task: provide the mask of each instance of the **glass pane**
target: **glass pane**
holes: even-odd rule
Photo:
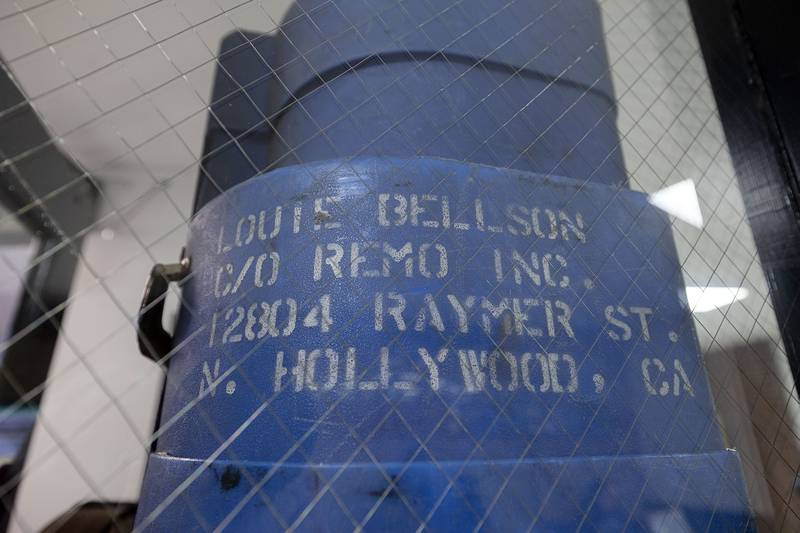
[[[793,530],[800,404],[775,312],[688,4],[685,0],[462,0],[128,1],[38,0],[0,6],[0,48],[5,76],[0,117],[3,183],[25,192],[3,196],[2,223],[35,225],[49,242],[0,279],[2,286],[38,280],[64,297],[53,301],[30,289],[26,301],[59,333],[38,383],[20,385],[16,368],[2,367],[10,397],[0,417],[35,408],[38,416],[21,474],[12,472],[2,485],[13,531],[38,530],[95,513],[122,529],[171,530],[255,529],[724,530]],[[3,336],[4,351],[39,330],[33,327]],[[2,247],[3,264],[14,264],[17,250]]]

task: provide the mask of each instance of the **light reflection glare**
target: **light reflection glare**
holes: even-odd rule
[[[744,287],[707,287],[687,286],[685,290],[690,310],[695,314],[712,311],[732,304],[735,302],[743,300],[748,297],[749,293],[748,289]]]
[[[696,191],[693,180],[687,179],[677,183],[666,187],[648,196],[649,203],[671,215],[697,228],[702,228],[703,224],[703,219]]]

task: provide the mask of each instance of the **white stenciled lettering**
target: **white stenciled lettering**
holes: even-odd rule
[[[440,386],[439,375],[439,366],[437,365],[444,363],[448,354],[448,348],[443,348],[438,351],[435,358],[431,356],[426,348],[419,348],[418,353],[422,359],[428,370],[430,387],[434,391],[438,391]]]
[[[367,254],[372,250],[380,250],[380,243],[373,242],[367,243],[352,242],[351,245],[350,274],[352,278],[357,278],[361,277],[368,278],[373,278],[381,276],[381,270],[375,264],[376,268],[362,268],[362,264],[367,263]],[[373,262],[377,262],[381,260],[373,257]],[[373,256],[376,254],[368,254]]]
[[[419,270],[422,275],[427,278],[430,278],[435,275],[435,277],[440,279],[446,277],[448,270],[448,264],[447,251],[443,245],[438,243],[433,244],[425,243],[420,246],[419,251]],[[438,267],[432,272],[428,267],[428,251],[432,248],[438,253],[432,255],[438,255]]]
[[[241,247],[250,244],[255,236],[256,224],[256,216],[251,214],[241,218],[237,224],[235,236],[235,243],[237,247]],[[243,228],[246,222],[246,229]]]
[[[576,361],[571,355],[567,354],[550,353],[546,354],[538,353],[534,355],[525,352],[520,359],[520,364],[523,384],[526,389],[532,392],[573,393],[577,391],[579,386]]]
[[[637,315],[640,320],[640,324],[642,335],[643,340],[648,341],[650,340],[650,334],[648,325],[648,321],[647,317],[653,313],[653,311],[651,308],[643,307],[637,307],[633,306],[629,308],[630,312]]]
[[[312,350],[308,355],[306,361],[306,366],[305,383],[308,389],[312,391],[322,390],[329,391],[335,387],[338,379],[338,353],[330,348],[324,350],[318,349]],[[323,354],[327,362],[327,366],[326,379],[321,384],[317,382],[317,362]]]
[[[425,294],[424,299],[424,305],[420,307],[417,317],[415,328],[416,331],[424,331],[428,325],[440,332],[444,331],[444,324],[435,301],[431,294]]]
[[[278,275],[280,263],[280,255],[276,252],[270,252],[269,254],[265,253],[260,255],[256,261],[255,272],[255,278],[254,285],[259,288],[263,287],[264,285],[271,286],[276,282]],[[270,260],[269,277],[264,279],[265,271],[264,264],[268,259]]]
[[[275,372],[273,383],[273,390],[277,392],[282,391],[282,386],[283,378],[288,374],[288,369],[284,365],[284,351],[278,351],[276,355]]]
[[[266,224],[267,212],[262,210],[259,215],[258,234],[258,239],[262,241],[277,237],[280,231],[282,215],[282,206],[277,206],[275,209],[274,216],[272,217],[273,223],[269,235],[266,231]]]
[[[561,288],[567,288],[569,285],[569,279],[566,275],[562,275],[560,279],[557,283],[552,274],[552,266],[553,261],[557,262],[559,265],[557,272],[561,270],[566,270],[567,263],[564,257],[558,254],[553,255],[548,253],[542,257],[542,267],[545,283],[553,287],[559,286]]]
[[[346,363],[345,378],[345,385],[346,389],[351,390],[355,389],[355,379],[356,357],[356,348],[350,347],[347,351]]]
[[[220,359],[216,358],[214,363],[213,372],[207,361],[203,361],[202,370],[202,375],[198,397],[201,398],[208,394],[213,398],[216,394],[216,388],[219,380],[220,370]]]
[[[552,240],[557,238],[559,234],[558,222],[555,213],[548,209],[544,209],[544,214],[540,208],[536,207],[531,210],[531,220],[534,234],[541,239],[546,238]]]
[[[456,296],[448,293],[447,297],[457,317],[459,333],[468,333],[469,330],[468,313],[474,306],[477,299],[473,296],[467,296],[460,299]]]
[[[608,329],[607,333],[610,338],[614,340],[629,340],[632,334],[632,330],[627,323],[617,318],[616,313],[618,313],[624,317],[629,316],[626,310],[619,305],[615,310],[614,306],[610,305],[606,307],[604,312],[606,319],[610,325],[614,326],[618,330]]]
[[[431,194],[414,194],[406,195],[395,193],[379,193],[378,198],[377,214],[379,225],[385,227],[393,226],[398,227],[409,225],[413,227],[436,228],[450,229],[451,225],[450,202],[448,197]]]
[[[566,392],[576,392],[578,386],[577,381],[577,368],[573,357],[564,353],[563,357],[556,353],[547,353],[548,365],[548,369],[550,376],[550,381],[553,393],[563,393],[565,389],[561,381],[559,373],[559,362],[562,361],[567,364],[569,375],[569,380],[566,386]]]
[[[302,349],[297,352],[297,364],[291,369],[291,373],[295,381],[295,392],[299,392],[302,391],[305,384],[306,368],[306,350]]]
[[[522,285],[523,278],[522,273],[526,274],[528,279],[536,286],[541,286],[541,277],[538,272],[539,266],[538,257],[536,252],[531,252],[530,256],[531,260],[529,264],[517,250],[512,250],[512,262],[514,275],[514,279],[517,285]]]
[[[541,328],[528,325],[529,317],[529,312],[532,308],[540,306],[540,300],[532,298],[513,298],[511,301],[514,320],[514,330],[517,335],[522,335],[524,331],[528,336],[535,337],[543,337],[543,332]]]
[[[474,350],[458,350],[459,361],[466,391],[473,392],[483,390],[485,380],[486,352],[483,351],[479,353]]]
[[[564,302],[557,300],[555,302],[555,307],[559,312],[556,317],[564,332],[569,338],[575,339],[575,333],[571,326],[572,310],[570,306]]]
[[[241,341],[242,337],[242,333],[234,333],[242,323],[245,317],[244,307],[238,306],[234,308],[228,309],[225,314],[225,319],[229,325],[225,330],[222,337],[222,344],[231,343],[235,343]]]
[[[361,380],[358,385],[359,390],[375,390],[379,388],[386,389],[389,387],[389,380],[390,376],[389,365],[389,351],[387,347],[382,347],[380,351],[379,372],[380,380]]]
[[[275,391],[280,391],[284,389],[286,377],[291,376],[289,384],[293,384],[293,392],[328,392],[339,386],[347,390],[374,391],[393,389],[403,391],[414,390],[414,382],[402,380],[392,381],[392,377],[390,351],[388,347],[381,347],[376,360],[370,357],[367,366],[360,370],[357,349],[349,346],[344,352],[340,352],[331,348],[307,348],[296,350],[293,366],[282,351],[277,352],[273,385]],[[434,369],[430,374],[431,387],[438,386],[438,374]],[[446,356],[446,350],[437,353],[436,359],[441,364]],[[344,353],[344,361],[339,354]],[[368,379],[365,374],[371,374]]]
[[[498,391],[506,390],[511,391],[515,391],[518,386],[518,367],[516,358],[510,352],[499,350],[495,350],[488,356],[488,361],[490,381],[494,389]],[[503,361],[508,370],[509,379],[508,384],[504,386],[501,382],[500,377],[500,373],[498,366],[498,361]]]
[[[233,263],[227,263],[217,268],[214,279],[214,296],[219,298],[238,293],[242,287],[255,287],[259,288],[273,285],[278,279],[280,264],[280,256],[276,251],[247,257],[241,267],[237,269]]]
[[[607,335],[612,339],[616,341],[628,341],[634,338],[634,329],[638,325],[641,339],[646,342],[651,340],[651,334],[649,326],[648,317],[653,314],[653,309],[648,307],[634,306],[626,308],[622,306],[612,306],[610,305],[605,307],[604,314],[609,325],[606,331]],[[630,324],[625,320],[631,318],[631,314],[635,315],[639,320],[632,320],[633,324]]]
[[[375,331],[382,331],[384,327],[384,312],[394,320],[394,325],[398,331],[406,331],[406,323],[403,314],[406,307],[406,298],[399,294],[394,292],[390,292],[385,295],[389,302],[388,307],[384,308],[384,293],[376,293],[374,301]]]
[[[393,292],[374,294],[373,305],[375,331],[387,330],[406,331],[410,319],[416,331],[425,331],[428,327],[440,332],[453,330],[463,334],[470,333],[471,316],[485,333],[505,337],[512,335],[534,337],[565,335],[574,339],[575,333],[572,327],[572,308],[563,301],[532,298],[513,298],[501,297],[495,298],[448,294],[438,296],[431,293],[406,295]]]
[[[582,243],[586,243],[586,236],[584,232],[584,221],[580,212],[576,213],[573,221],[564,211],[560,211],[559,216],[562,238],[565,240],[570,240],[570,233],[575,238]]]
[[[413,247],[411,243],[407,242],[397,250],[388,243],[383,244],[384,257],[383,260],[383,277],[389,277],[391,273],[392,262],[399,263],[403,262],[404,266],[404,272],[406,277],[413,277],[414,268]]]
[[[434,228],[438,228],[440,224],[438,220],[431,219],[427,218],[420,221],[420,215],[426,213],[426,208],[422,206],[431,202],[438,202],[438,196],[429,194],[421,194],[423,195],[412,194],[410,197],[410,204],[409,213],[411,225],[416,226],[422,225],[423,227]]]
[[[328,333],[333,322],[331,307],[331,298],[329,294],[324,294],[319,298],[318,303],[313,306],[302,321],[303,326],[309,328],[314,328],[319,327],[320,331],[324,333]]]
[[[246,339],[251,341],[259,338],[263,338],[267,331],[267,327],[266,320],[261,320],[259,319],[270,312],[270,306],[264,302],[259,303],[257,302],[250,305],[247,311],[247,321],[245,328],[244,335]],[[261,322],[258,330],[255,329],[255,325]]]
[[[550,390],[550,373],[548,360],[543,354],[539,353],[535,354],[536,361],[538,362],[538,367],[540,379],[537,387],[533,380],[533,375],[531,367],[533,356],[527,352],[522,355],[520,363],[523,383],[526,389],[532,392],[546,392]]]
[[[385,242],[351,242],[348,247],[338,243],[320,244],[315,246],[313,274],[314,281],[319,281],[327,277],[341,278],[347,276],[354,279],[364,278],[387,277],[400,275],[411,278],[417,275],[427,279],[441,279],[447,276],[449,272],[448,250],[440,243],[422,243],[417,247],[416,252],[412,243],[408,242],[398,246]],[[345,267],[349,264],[350,268]]]
[[[350,346],[339,350],[329,347],[308,347],[297,350],[292,354],[281,351],[276,352],[273,384],[275,392],[283,390],[288,386],[295,392],[327,392],[339,387],[349,391],[373,392],[390,391],[412,391],[423,382],[433,391],[450,390],[463,384],[464,393],[475,393],[488,390],[510,393],[520,390],[532,393],[573,394],[579,391],[578,371],[575,358],[569,354],[524,352],[520,357],[509,351],[500,349],[482,350],[464,348],[454,349],[458,359],[450,357],[451,349],[444,347],[433,350],[426,347],[418,347],[395,359],[387,346],[380,347],[376,353],[360,355],[356,347]],[[680,369],[678,381],[681,393],[694,394],[682,368],[676,365]],[[208,375],[202,387],[212,387],[220,369],[206,366],[203,371]],[[399,361],[401,370],[392,370],[393,361]],[[412,363],[414,370],[404,370],[405,363]],[[671,392],[668,383],[663,390],[664,395]],[[449,379],[447,373],[460,371],[460,376],[452,375]],[[392,381],[395,374],[405,378]],[[412,362],[412,355],[419,360],[421,364]]]
[[[327,196],[323,198],[316,198],[314,201],[314,213],[313,217],[314,225],[314,230],[318,231],[322,228],[327,229],[336,229],[341,227],[341,223],[333,220],[334,218],[330,211],[330,206],[338,203],[340,199],[338,196]]]
[[[481,307],[485,312],[482,313],[481,317],[484,332],[488,334],[492,334],[495,328],[493,319],[497,320],[506,313],[511,313],[508,298],[500,298],[496,304],[484,296],[481,300]],[[504,320],[502,323],[502,332],[505,336],[512,334],[512,324],[510,320]]]
[[[516,235],[527,236],[531,235],[532,227],[530,220],[530,212],[528,208],[524,206],[515,204],[509,204],[506,208],[506,216],[511,220],[506,227],[509,233],[516,236]]]
[[[221,320],[217,320],[215,312],[212,324],[216,330],[216,323],[221,322],[219,327],[224,329],[220,340],[221,344],[230,344],[245,341],[259,340],[267,336],[274,337],[290,337],[297,328],[299,307],[296,300],[291,297],[270,302],[265,301],[253,302],[246,306],[237,306],[229,308],[222,316]],[[318,328],[321,333],[329,333],[333,320],[331,306],[331,298],[329,294],[322,294],[312,306],[301,321],[302,326],[308,328]],[[213,343],[214,337],[209,341]]]
[[[695,395],[693,387],[689,378],[685,371],[681,362],[679,359],[674,359],[672,375],[668,377],[666,365],[659,358],[644,358],[641,364],[641,368],[645,389],[650,395],[666,396],[670,394],[677,397],[684,392],[693,397]]]
[[[323,257],[324,259],[324,264],[329,267],[332,274],[335,278],[342,278],[342,270],[340,264],[344,254],[344,250],[341,245],[334,243],[330,243],[325,246],[325,252],[322,245],[317,245],[315,249],[314,266],[314,280],[318,281],[322,279],[323,265]]]
[[[302,204],[298,202],[294,205],[293,215],[292,232],[295,234],[299,233],[301,225],[302,217]]]
[[[386,227],[393,225],[398,226],[404,225],[408,219],[407,209],[408,203],[405,197],[400,194],[394,194],[392,195],[383,193],[378,195],[378,220],[380,225]],[[391,209],[391,217],[389,214],[389,204],[392,199],[395,203]]]
[[[514,281],[516,285],[522,285],[531,284],[536,287],[544,285],[553,287],[568,288],[570,283],[569,277],[565,274],[556,275],[567,270],[567,260],[559,254],[544,254],[540,260],[536,251],[525,255],[515,249],[511,249],[510,260],[510,266]],[[495,276],[498,282],[502,282],[506,276],[506,266],[507,258],[500,249],[494,249],[494,264]]]
[[[228,263],[217,268],[215,279],[214,292],[215,297],[218,298],[225,296],[231,291],[231,283],[230,279],[233,274],[233,264]]]
[[[484,215],[483,203],[480,198],[475,198],[474,205],[476,226],[479,231],[487,231],[491,233],[502,233],[503,229],[501,226],[488,224],[486,223]]]
[[[261,210],[256,213],[247,214],[238,219],[234,227],[227,230],[233,235],[226,235],[226,228],[221,225],[218,237],[217,248],[217,254],[224,254],[236,248],[246,247],[256,242],[263,242],[278,236],[281,228],[282,214],[282,206],[278,205],[268,210]]]

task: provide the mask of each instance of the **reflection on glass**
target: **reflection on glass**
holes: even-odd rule
[[[748,289],[744,287],[716,287],[710,286],[706,287],[686,286],[686,293],[689,307],[693,313],[704,313],[728,306],[735,302],[743,300],[748,297],[749,293]]]

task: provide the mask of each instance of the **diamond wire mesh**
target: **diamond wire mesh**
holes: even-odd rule
[[[137,360],[134,376],[121,380],[96,360],[110,349],[134,358],[132,330],[136,314],[134,298],[148,263],[175,260],[189,220],[192,182],[202,169],[198,134],[207,115],[214,113],[208,100],[209,72],[225,68],[216,57],[220,35],[240,28],[274,32],[280,16],[272,6],[254,2],[187,2],[115,3],[113,7],[74,0],[15,6],[2,15],[1,24],[15,30],[14,39],[0,40],[7,67],[53,135],[53,141],[78,163],[83,173],[78,179],[91,181],[106,204],[98,221],[83,231],[89,238],[103,228],[126,234],[127,242],[114,249],[97,239],[82,246],[79,283],[64,308],[68,309],[58,356],[52,368],[31,454],[26,464],[14,525],[21,530],[35,529],[44,523],[30,502],[60,468],[69,470],[83,499],[135,498],[143,454],[166,425],[150,436],[152,415],[135,404],[157,399],[158,381],[154,369]],[[687,287],[727,287],[733,294],[731,305],[693,314],[727,442],[741,452],[752,503],[759,517],[777,529],[798,523],[787,481],[796,473],[797,398],[712,99],[686,5],[682,2],[610,1],[600,2],[610,66],[617,93],[621,145],[632,187],[651,193],[686,178],[694,180],[706,224],[700,229],[678,222],[658,238],[675,239]],[[390,398],[382,393],[387,409],[368,434],[347,428],[356,445],[346,465],[364,455],[380,469],[381,462],[368,444],[390,418],[419,444],[413,458],[424,453],[453,486],[429,445],[444,422],[453,421],[476,455],[485,435],[475,436],[441,397],[446,411],[427,435],[420,435]],[[335,491],[339,470],[293,520],[285,518],[261,489],[269,479],[246,479],[253,486],[247,497],[261,499],[282,527],[297,527],[328,493],[356,528],[367,523],[390,492],[396,492],[421,525],[433,514],[449,492],[444,490],[426,516],[419,516],[386,471],[387,488],[364,517],[355,517]],[[76,445],[107,442],[115,429],[124,434],[124,458],[87,457]],[[221,384],[233,373],[264,401],[248,419],[271,415],[269,400],[235,364],[216,379]],[[287,437],[297,440],[279,463],[291,458],[305,439],[326,422],[320,416],[298,440],[284,424]],[[511,492],[515,511],[527,515],[533,528],[542,510],[528,508],[524,496]],[[253,162],[238,140],[245,132],[224,131],[251,166],[253,176],[266,171]],[[488,391],[482,391],[497,410],[497,418],[523,436],[506,410]],[[472,133],[486,145],[511,122],[496,119],[496,131]],[[88,409],[83,415],[59,420],[65,409],[56,402]],[[193,401],[179,415],[194,411],[215,432],[214,423]],[[262,77],[280,77],[245,35],[262,62]],[[5,161],[9,168],[43,148],[35,146]],[[220,445],[210,461],[237,437],[217,434]],[[511,477],[496,473],[502,483],[493,503],[509,494],[503,490]],[[76,384],[99,389],[86,402]],[[198,509],[193,509],[200,528],[213,529]],[[581,525],[591,525],[588,513],[576,503]],[[261,110],[240,84],[237,89],[256,110]],[[357,223],[342,212],[340,218],[358,233]],[[260,113],[257,124],[270,126],[272,118]],[[23,330],[5,342],[7,347],[29,332]],[[39,199],[44,202],[64,192],[58,189]],[[95,418],[111,412],[105,428]],[[104,261],[110,250],[126,256]],[[77,503],[60,493],[61,506]],[[748,297],[737,300],[736,293],[745,287]],[[289,104],[304,110],[302,98]],[[317,125],[322,138],[330,126]],[[681,429],[679,418],[667,434]],[[382,13],[369,13],[369,20],[381,19]],[[630,278],[633,291],[641,272]],[[72,240],[65,236],[62,246],[73,247]],[[642,250],[642,261],[649,264],[648,251]],[[447,127],[437,130],[437,138],[446,135]],[[442,335],[444,347],[454,340]],[[512,117],[525,119],[520,108]],[[523,439],[529,449],[535,437]],[[500,350],[503,340],[491,339]],[[753,429],[742,422],[753,418]],[[713,508],[713,494],[705,504]],[[558,127],[558,118],[546,128]]]

